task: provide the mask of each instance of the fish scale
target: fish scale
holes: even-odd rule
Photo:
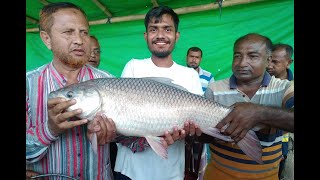
[[[163,156],[166,152],[157,152],[160,147],[156,145],[160,141],[158,137],[164,135],[164,131],[172,132],[173,127],[183,128],[186,121],[193,120],[199,127],[203,133],[228,141],[233,141],[230,137],[222,135],[215,127],[232,109],[210,100],[202,96],[188,92],[182,87],[173,83],[169,78],[152,78],[102,78],[94,79],[65,87],[50,93],[49,98],[59,97],[63,97],[67,99],[76,99],[77,103],[66,110],[71,111],[80,108],[84,111],[78,117],[82,119],[87,119],[92,120],[94,116],[97,112],[101,111],[109,117],[115,122],[117,133],[127,136],[131,136],[146,137],[148,142],[155,152]],[[249,144],[255,143],[257,146],[257,151],[253,151],[254,155],[247,156],[258,156],[254,153],[260,153],[261,149],[259,141],[254,133],[247,133],[250,139],[246,138],[243,142],[250,141]],[[249,147],[243,147],[242,150],[252,152],[251,146]],[[259,157],[252,157],[256,159],[259,161]]]

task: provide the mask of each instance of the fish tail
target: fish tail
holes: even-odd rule
[[[263,164],[262,157],[262,148],[260,142],[258,138],[253,130],[249,130],[245,137],[238,142],[237,144],[245,154],[251,158],[255,161],[260,164]]]
[[[262,157],[262,150],[260,142],[258,138],[253,130],[249,130],[245,137],[237,143],[237,144],[245,154],[260,164],[263,164]],[[221,135],[220,129],[210,127],[202,131],[204,133],[211,136],[228,142],[232,142],[234,141],[230,136],[226,136],[222,134]]]

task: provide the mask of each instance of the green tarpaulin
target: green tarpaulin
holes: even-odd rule
[[[294,47],[294,0],[268,0],[270,1],[255,2],[248,4],[223,7],[221,17],[218,9],[179,15],[180,19],[179,30],[181,34],[173,52],[173,58],[178,64],[185,65],[186,52],[189,47],[194,46],[200,47],[203,51],[203,59],[201,65],[202,68],[212,72],[216,80],[231,76],[232,50],[234,41],[240,36],[251,32],[255,32],[267,36],[275,43],[287,43]],[[118,77],[121,75],[122,70],[127,62],[132,58],[146,58],[151,56],[143,36],[145,29],[143,20],[136,20],[136,21],[113,23],[109,24],[93,25],[90,28],[90,34],[95,35],[99,40],[102,49],[100,69],[106,70]],[[41,40],[37,31],[30,33],[26,33],[26,70],[31,70],[35,68],[51,61],[52,53],[45,46]],[[173,1],[168,1],[172,7],[177,6]],[[294,63],[291,68],[294,72]]]

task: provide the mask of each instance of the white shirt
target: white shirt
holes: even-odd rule
[[[185,145],[184,140],[180,140],[169,146],[167,150],[168,152],[168,159],[163,159],[150,148],[140,152],[133,153],[129,148],[117,143],[118,149],[116,160],[115,169],[116,172],[120,172],[133,180],[184,180],[185,154]],[[151,58],[141,60],[133,59],[128,62],[123,70],[121,77],[134,77],[138,78],[143,77],[164,77],[172,79],[174,83],[184,87],[190,92],[202,95],[203,93],[198,73],[193,69],[179,65],[174,62],[172,66],[168,68],[158,67],[152,62]]]

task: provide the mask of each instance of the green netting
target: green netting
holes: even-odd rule
[[[219,10],[211,10],[202,12],[180,15],[180,23],[179,30],[181,35],[173,53],[173,59],[181,65],[185,65],[186,52],[189,47],[194,46],[200,47],[203,51],[203,59],[201,67],[213,73],[216,80],[231,76],[232,50],[234,41],[240,36],[252,32],[256,32],[267,36],[275,43],[288,43],[294,47],[294,0],[272,0],[222,8],[221,19],[219,15]],[[100,69],[106,70],[119,77],[125,64],[132,58],[146,58],[151,56],[143,36],[145,29],[143,20],[135,21],[91,26],[90,33],[96,36],[99,40],[102,49]],[[26,54],[26,69],[31,70],[52,60],[52,53],[45,47],[40,38],[38,33],[27,33],[26,40],[27,49]],[[294,64],[290,67],[294,72]]]

